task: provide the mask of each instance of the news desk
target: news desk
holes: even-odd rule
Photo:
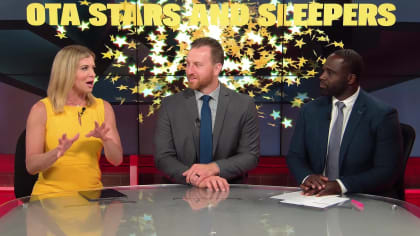
[[[229,192],[213,192],[182,185],[146,185],[136,186],[113,187],[128,196],[126,198],[95,201],[88,201],[77,193],[69,193],[63,196],[38,200],[27,198],[16,199],[1,206],[0,236],[15,235],[122,235],[132,236],[147,235],[153,236],[171,235],[213,235],[268,236],[285,235],[325,236],[330,235],[396,235],[401,236],[420,235],[420,209],[412,204],[387,198],[367,195],[350,195],[346,196],[363,204],[363,208],[353,206],[350,201],[325,209],[319,209],[285,204],[270,198],[271,196],[298,190],[297,188],[270,186],[232,185]]]

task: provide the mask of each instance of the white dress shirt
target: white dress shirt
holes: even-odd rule
[[[360,92],[360,88],[359,86],[357,90],[354,94],[347,98],[341,101],[345,104],[345,106],[343,109],[343,124],[342,128],[341,141],[342,139],[350,116],[350,115],[357,98]],[[331,118],[329,130],[328,140],[328,144],[329,144],[330,137],[333,125],[337,118],[338,114],[338,109],[336,105],[335,106],[336,102],[340,101],[336,97],[332,97],[332,105]],[[346,193],[348,191],[347,190],[343,183],[342,183],[340,179],[336,179],[338,183],[340,186],[342,194]],[[325,155],[328,155],[328,145],[327,146],[327,154]],[[325,170],[324,168],[324,176],[325,174],[326,168]]]
[[[346,105],[343,109],[343,124],[342,128],[341,141],[342,139],[350,116],[350,115],[354,105],[360,92],[360,88],[359,86],[357,90],[354,94],[347,98],[341,101]],[[328,155],[328,148],[331,132],[333,125],[337,118],[338,114],[338,109],[335,103],[339,101],[336,97],[332,96],[332,105],[331,118],[329,130],[328,140],[327,151],[326,155]],[[347,192],[347,190],[343,183],[342,183],[340,179],[336,179],[341,189],[341,193],[343,194]],[[303,179],[302,183],[306,182],[304,181],[310,176],[307,176]],[[324,168],[323,174],[325,177],[326,166]]]
[[[209,105],[211,113],[212,123],[212,131],[213,133],[215,121],[218,103],[220,91],[220,81],[218,87],[209,94],[208,94],[211,98],[209,101]],[[201,121],[201,112],[203,101],[201,98],[205,94],[199,91],[195,90],[194,91],[195,95],[197,104],[198,112],[198,117]]]

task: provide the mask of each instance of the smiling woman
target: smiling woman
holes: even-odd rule
[[[101,188],[101,173],[98,162],[102,147],[108,161],[114,165],[119,165],[122,160],[122,151],[119,134],[116,127],[115,116],[111,105],[107,102],[94,97],[91,93],[93,88],[95,75],[95,54],[86,47],[76,45],[70,45],[59,51],[54,59],[46,98],[42,99],[33,106],[28,117],[26,135],[26,164],[28,172],[32,174],[40,173],[31,195]]]

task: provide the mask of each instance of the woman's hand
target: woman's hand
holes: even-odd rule
[[[70,139],[67,138],[66,134],[63,134],[61,138],[58,140],[59,144],[57,147],[58,152],[57,153],[57,158],[61,157],[72,145],[79,137],[79,133],[72,138]]]
[[[99,138],[103,141],[107,141],[107,140],[111,139],[110,134],[110,127],[108,127],[104,121],[100,127],[99,125],[95,120],[95,129],[91,131],[87,134],[86,133],[86,137],[94,137]]]

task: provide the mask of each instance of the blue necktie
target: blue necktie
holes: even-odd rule
[[[200,98],[204,101],[203,102],[201,110],[200,133],[200,163],[205,163],[203,164],[210,163],[212,160],[212,126],[211,111],[209,105],[209,101],[211,97],[207,95],[204,95]]]
[[[338,101],[335,105],[337,106],[338,110],[338,114],[336,119],[333,125],[331,133],[328,147],[327,162],[326,174],[329,180],[334,180],[339,178],[339,158],[340,152],[342,131],[343,121],[343,109],[346,105],[342,102]]]

